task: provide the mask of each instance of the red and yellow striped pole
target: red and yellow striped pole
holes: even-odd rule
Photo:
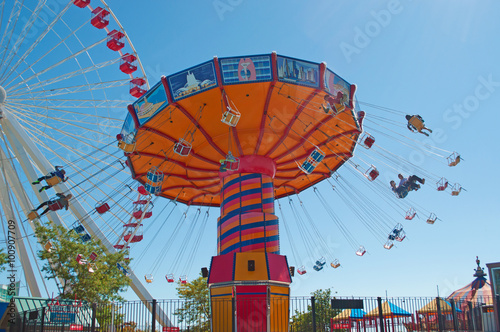
[[[212,331],[232,331],[233,326],[237,331],[286,331],[289,317],[289,286],[291,278],[286,257],[279,254],[279,234],[278,219],[274,213],[274,197],[273,178],[277,167],[273,160],[262,156],[245,156],[240,159],[239,170],[220,172],[222,185],[221,194],[221,213],[217,227],[218,255],[213,257],[208,280],[212,307]]]

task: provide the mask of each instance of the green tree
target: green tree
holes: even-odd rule
[[[6,266],[9,262],[7,253],[4,253],[2,248],[1,250],[0,248],[0,272],[4,271],[6,268]]]
[[[179,316],[180,321],[185,323],[190,326],[190,331],[198,332],[205,331],[210,331],[210,327],[209,320],[210,316],[209,305],[209,292],[206,278],[202,278],[201,273],[198,278],[185,284],[179,282],[176,288],[179,298],[184,299],[185,301],[180,309],[175,311],[175,315]]]
[[[330,331],[330,319],[337,315],[341,311],[337,309],[331,309],[331,289],[320,289],[310,293],[315,299],[316,331]],[[291,328],[290,330],[295,332],[304,331],[311,331],[313,325],[312,308],[310,303],[307,307],[306,311],[302,312],[296,310],[292,318]]]
[[[125,253],[121,252],[115,253],[107,253],[104,247],[99,240],[93,239],[84,243],[81,240],[79,235],[73,230],[69,231],[50,222],[46,225],[36,225],[36,236],[43,247],[50,242],[51,246],[50,250],[43,250],[38,253],[38,257],[46,261],[42,269],[47,279],[53,279],[60,283],[60,299],[78,299],[93,303],[105,304],[111,301],[119,301],[124,299],[119,295],[129,286],[130,279],[117,268],[117,262],[125,268],[129,267],[124,258]],[[76,259],[78,254],[87,261],[92,253],[97,254],[97,258],[93,263],[93,273],[89,272],[89,264],[80,264]]]

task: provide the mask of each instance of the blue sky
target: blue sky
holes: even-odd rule
[[[306,296],[316,289],[332,288],[338,295],[351,296],[436,296],[437,288],[444,297],[473,280],[476,255],[482,264],[499,261],[498,190],[500,183],[495,173],[499,161],[496,125],[500,119],[496,106],[500,104],[500,47],[498,41],[500,3],[493,1],[474,2],[464,0],[422,1],[400,0],[360,2],[338,0],[299,1],[225,0],[161,1],[145,0],[138,2],[107,0],[108,4],[132,41],[152,87],[164,75],[170,75],[216,57],[276,53],[319,63],[325,61],[329,68],[349,82],[357,85],[357,98],[367,115],[364,127],[376,137],[377,149],[368,150],[358,147],[352,161],[367,160],[380,166],[381,176],[374,183],[352,180],[353,190],[360,191],[368,197],[370,207],[381,205],[389,216],[388,220],[373,220],[374,223],[403,223],[408,238],[389,251],[384,249],[331,189],[327,182],[317,186],[349,230],[369,250],[365,256],[357,257],[319,203],[312,189],[300,194],[329,247],[341,261],[342,268],[313,272],[309,264],[309,274],[295,277],[291,287],[293,296]],[[155,299],[176,298],[175,285],[167,284],[163,277],[175,264],[192,278],[196,277],[201,267],[210,265],[210,256],[215,254],[217,209],[212,208],[195,259],[186,261],[192,247],[181,244],[184,234],[179,235],[166,253],[165,241],[187,207],[180,205],[170,214],[170,206],[163,209],[166,202],[155,204],[155,222],[145,223],[145,239],[132,247],[133,267],[139,277],[156,270],[155,281],[146,286]],[[412,193],[403,203],[391,196],[386,206],[389,179],[396,178],[397,172],[385,167],[376,151],[386,156],[391,152],[414,165],[404,164],[403,172],[429,176],[429,180],[419,192]],[[292,232],[289,238],[280,220],[281,254],[287,255],[290,265],[298,266],[291,252],[296,251],[301,260],[314,261],[322,254],[321,247],[313,245],[313,254],[307,251],[286,199],[281,201]],[[396,209],[403,204],[411,204],[436,213],[440,219],[433,225],[427,225],[423,214],[411,221],[404,220]],[[404,118],[406,114],[421,114],[434,133],[428,138],[407,131]],[[466,190],[457,197],[436,191],[431,179],[442,176],[461,184]],[[460,152],[464,160],[456,167],[447,167],[444,160],[424,151],[429,149],[438,154],[447,155],[443,150]],[[352,168],[346,165],[338,173],[349,178]],[[412,147],[396,141],[402,134]],[[189,221],[194,221],[196,209],[190,208]],[[384,111],[366,104],[378,105],[395,111]],[[125,295],[129,299],[137,299],[129,290]],[[360,205],[365,214],[373,212]],[[281,218],[277,205],[276,213]]]
[[[359,101],[386,107],[411,114],[421,114],[435,133],[427,142],[441,149],[460,152],[465,160],[457,167],[451,168],[425,161],[422,167],[434,174],[442,174],[462,184],[468,190],[457,197],[435,192],[430,184],[413,197],[416,202],[439,215],[440,219],[432,226],[425,223],[425,218],[403,222],[409,238],[390,252],[378,247],[361,258],[349,251],[337,230],[326,223],[321,230],[330,235],[343,264],[341,268],[294,278],[291,295],[306,295],[318,288],[332,288],[341,295],[385,295],[386,290],[390,296],[419,295],[436,295],[437,286],[443,296],[471,281],[477,254],[483,264],[498,261],[498,182],[495,172],[498,163],[496,122],[500,119],[496,108],[500,101],[500,49],[496,41],[500,23],[497,18],[500,3],[492,1],[392,1],[353,2],[349,1],[259,1],[237,0],[176,2],[143,1],[140,6],[129,6],[118,0],[109,0],[109,4],[132,40],[152,85],[163,75],[168,75],[218,56],[246,55],[276,52],[280,54],[317,62],[325,61],[328,67],[358,87],[357,96]],[[147,285],[156,298],[175,297],[173,286],[164,283]],[[215,224],[208,225],[207,238],[202,245],[214,249]],[[209,265],[208,255],[203,248],[197,260],[201,264],[192,269],[195,274],[199,267]],[[408,133],[401,118],[401,134],[424,142],[425,136]],[[282,254],[291,255],[281,227]],[[367,229],[354,228],[355,235],[369,239]],[[366,112],[386,116],[381,111],[362,106]],[[300,196],[314,202],[314,194],[310,191]],[[402,150],[401,156],[408,159],[412,151]],[[337,210],[346,209],[340,204],[331,204]],[[384,148],[398,149],[388,141]],[[301,241],[297,233],[294,242]]]

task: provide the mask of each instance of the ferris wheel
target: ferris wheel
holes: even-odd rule
[[[49,211],[50,220],[69,229],[75,228],[75,220],[84,227],[86,236],[100,239],[110,252],[115,250],[107,237],[114,231],[105,218],[124,219],[117,202],[124,197],[123,190],[132,180],[119,158],[124,155],[116,146],[116,135],[121,129],[128,105],[149,88],[144,69],[127,33],[105,1],[100,0],[28,1],[0,1],[0,26],[2,33],[0,40],[0,160],[2,170],[0,174],[0,202],[4,217],[15,224],[17,251],[31,296],[42,296],[39,271],[33,246],[28,237],[33,234],[34,222],[23,223],[30,211],[40,203],[49,201],[55,193],[73,193],[69,211]],[[39,177],[53,172],[56,166],[64,167],[68,180],[55,184],[53,189],[32,183]],[[151,300],[151,296],[130,270],[132,288],[140,299]],[[99,199],[114,200],[118,209],[104,215]],[[95,220],[102,223],[97,227]]]

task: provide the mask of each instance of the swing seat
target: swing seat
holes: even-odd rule
[[[179,278],[179,282],[182,284],[187,284],[187,277],[188,276],[184,275]]]
[[[394,245],[394,243],[393,242],[389,240],[389,241],[386,242],[383,247],[388,250],[390,250]]]
[[[159,185],[155,185],[148,183],[145,184],[145,189],[147,192],[147,194],[150,194],[155,195],[160,193],[161,191],[161,184]]]
[[[126,276],[128,277],[131,275],[123,266],[122,267],[120,263],[116,263],[117,268]]]
[[[406,236],[404,232],[402,232],[397,236],[396,236],[395,240],[399,242],[402,242],[404,240]]]
[[[380,173],[379,172],[376,168],[376,167],[372,165],[367,171],[366,170],[365,176],[369,181],[373,181],[378,177]]]
[[[314,170],[316,166],[308,159],[307,160],[303,162],[303,164],[299,166],[299,170],[300,168],[304,173],[309,174],[311,174]]]
[[[451,194],[453,196],[458,196],[460,193],[462,189],[462,188],[458,183],[454,185],[453,186]]]
[[[297,273],[300,275],[303,275],[307,273],[306,268],[305,270],[305,266],[301,266],[301,267],[297,269]]]
[[[460,155],[458,153],[454,152],[449,156],[447,157],[448,163],[448,165],[451,167],[458,165],[460,163],[461,159]]]
[[[146,282],[148,283],[152,283],[154,279],[152,274],[146,274],[144,277]]]
[[[84,225],[78,225],[74,227],[73,230],[77,233],[79,234],[84,232],[85,230],[83,226]]]
[[[147,195],[150,194],[146,191],[144,186],[139,186],[137,190],[139,193],[139,194],[143,195]]]
[[[324,159],[325,155],[319,148],[316,148],[315,150],[311,152],[310,157],[316,164],[320,162]]]
[[[235,127],[237,124],[241,116],[241,115],[238,111],[233,109],[229,106],[227,106],[227,109],[222,116],[221,122],[222,122],[232,127]]]
[[[167,274],[165,277],[168,283],[173,283],[174,281],[174,275],[172,274]]]
[[[164,174],[163,173],[159,171],[157,167],[153,167],[148,171],[147,176],[147,178],[148,182],[152,183],[156,183],[155,184],[163,181]]]
[[[335,260],[330,263],[330,264],[332,268],[336,268],[340,267],[340,263],[338,259]]]
[[[63,208],[63,207],[62,203],[57,200],[58,201],[51,201],[53,202],[49,204],[48,207],[50,211],[57,211]]]
[[[58,176],[56,175],[46,180],[47,185],[52,187],[60,183],[63,180]]]
[[[188,156],[192,148],[192,145],[188,142],[182,138],[174,145],[173,151],[174,149],[174,152],[181,156]]]
[[[95,252],[92,252],[90,256],[89,255],[89,260],[92,262],[94,262],[98,256]]]
[[[81,241],[84,243],[90,240],[91,238],[91,236],[90,235],[86,233],[87,234],[85,234],[82,236],[80,236]]]
[[[320,266],[324,266],[326,263],[326,259],[323,257],[322,257],[316,261],[316,265]]]
[[[53,247],[51,242],[49,241],[44,245],[44,249],[50,253],[51,252]]]
[[[239,165],[240,161],[239,158],[237,158],[233,156],[228,154],[228,155],[225,160],[224,163],[226,170],[231,171],[236,171],[239,169]]]
[[[366,248],[365,250],[364,246],[360,246],[358,250],[356,251],[356,255],[361,256],[363,256],[366,252]]]
[[[448,186],[448,182],[445,178],[441,178],[437,183],[437,191],[444,191]]]
[[[96,210],[99,214],[103,214],[111,209],[110,208],[108,204],[109,203],[98,203],[97,207],[96,205]]]
[[[369,136],[365,138],[362,144],[364,147],[368,149],[372,147],[375,141],[374,137],[370,135]]]
[[[87,264],[87,260],[83,259],[83,256],[80,254],[78,254],[76,258],[76,260],[80,265],[84,265]]]
[[[412,220],[416,215],[416,211],[412,208],[411,208],[406,212],[405,219],[408,220]]]
[[[97,269],[96,265],[92,263],[89,263],[88,266],[88,272],[90,273],[94,273]]]
[[[135,143],[135,142],[131,144],[125,143],[125,142],[120,140],[118,143],[118,148],[122,150],[127,153],[131,153],[135,151],[136,144]]]
[[[431,214],[427,220],[425,221],[429,224],[434,224],[437,219],[437,216],[433,213],[431,213]]]
[[[34,219],[39,218],[39,216],[37,212],[38,211],[31,211],[27,216],[29,220],[33,221]]]
[[[323,266],[314,265],[313,268],[315,271],[321,271],[323,268]]]

